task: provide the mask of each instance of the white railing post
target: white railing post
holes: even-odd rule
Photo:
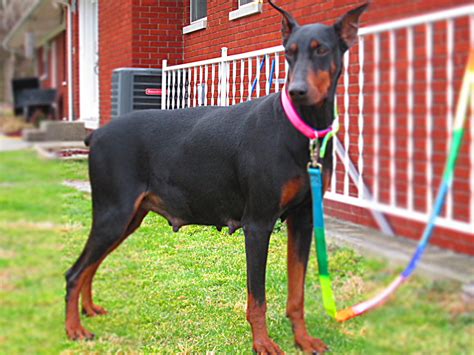
[[[396,191],[395,187],[396,183],[396,168],[395,159],[396,155],[395,128],[395,112],[396,94],[395,90],[396,70],[395,64],[396,58],[396,40],[395,31],[391,30],[389,33],[389,61],[390,65],[389,78],[389,139],[390,165],[390,170],[389,174],[390,178],[389,183],[389,202],[391,206],[396,206],[397,202],[396,197]]]
[[[219,100],[218,105],[221,106],[225,106],[227,101],[227,89],[228,77],[227,79],[228,74],[227,65],[228,65],[227,60],[228,48],[226,47],[222,47],[221,50],[221,62],[219,68],[219,78],[220,84],[218,88],[219,92]]]
[[[162,80],[161,87],[162,91],[161,102],[161,109],[163,110],[167,109],[166,105],[167,95],[167,86],[166,82],[167,68],[167,60],[165,59],[163,60],[162,61]]]
[[[432,24],[430,23],[425,25],[425,38],[426,60],[426,74],[425,78],[426,82],[425,97],[426,113],[425,117],[426,123],[426,144],[425,148],[426,160],[426,206],[425,210],[430,210],[433,200],[433,196],[432,175],[433,171],[432,160],[432,123],[433,118],[432,113],[432,75],[433,71],[432,64],[432,57],[433,31]]]
[[[345,52],[343,60],[344,70],[344,124],[344,147],[345,149],[344,164],[346,168],[349,164],[348,160],[349,158],[350,139],[349,132],[349,105],[350,101],[349,92],[349,56],[349,52]],[[347,169],[345,169],[344,174],[344,195],[349,196],[349,173]]]
[[[358,186],[358,195],[360,198],[364,198],[363,178],[364,168],[364,162],[363,158],[364,152],[364,140],[363,136],[364,132],[364,70],[364,38],[362,37],[359,43],[359,93],[358,102],[359,106],[358,121],[358,126],[359,130],[358,135],[358,165],[359,175],[357,184]]]

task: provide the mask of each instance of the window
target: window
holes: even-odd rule
[[[229,13],[229,20],[236,20],[240,18],[263,12],[262,11],[262,1],[260,0],[239,0],[238,5],[239,5],[238,9],[235,10]]]
[[[193,32],[207,28],[207,0],[190,0],[190,14],[191,12],[190,21],[190,25],[183,27],[183,34],[185,34]]]
[[[198,21],[207,17],[207,0],[191,0],[191,23]]]

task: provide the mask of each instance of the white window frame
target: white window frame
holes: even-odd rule
[[[263,9],[263,5],[262,0],[255,0],[249,3],[245,4],[241,4],[239,0],[239,8],[229,13],[229,20],[231,21],[235,20],[255,14],[262,13]]]
[[[192,19],[192,12],[193,0],[190,0],[190,25],[183,27],[183,34],[191,33],[200,30],[207,28],[207,16],[199,19],[194,21]]]
[[[81,0],[79,3],[79,95],[80,121],[84,122],[86,128],[91,129],[95,129],[99,128],[100,122],[100,105],[99,82],[98,64],[99,34],[99,17],[98,0]]]

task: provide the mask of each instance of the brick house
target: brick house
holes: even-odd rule
[[[45,87],[56,87],[59,91],[59,107],[60,117],[83,120],[88,128],[93,129],[107,123],[111,118],[111,93],[112,71],[119,67],[160,68],[164,59],[169,66],[220,57],[222,47],[228,47],[228,56],[280,45],[281,16],[264,1],[254,0],[37,0],[3,43],[10,49],[21,50],[33,32],[37,73]],[[460,174],[455,181],[455,190],[451,209],[461,219],[462,228],[438,228],[432,241],[439,246],[474,255],[474,231],[468,229],[474,225],[474,188],[470,182],[473,178],[473,141],[468,142],[460,156]],[[470,0],[396,0],[381,0],[372,2],[370,11],[362,17],[362,27],[472,4]],[[341,15],[359,3],[352,0],[276,0],[277,4],[290,11],[301,24],[316,22],[331,24]],[[413,198],[415,211],[420,203],[418,197],[436,189],[445,156],[437,156],[441,163],[434,165],[428,184],[423,177],[417,182],[417,171],[424,168],[425,156],[418,154],[415,145],[414,156]],[[377,227],[373,215],[356,204],[348,205],[340,201],[329,200],[326,205],[327,213],[356,223]],[[455,22],[456,35],[467,39],[457,43],[454,49],[458,51],[452,63],[455,72],[454,87],[456,92],[467,54],[473,29],[472,19]],[[418,238],[423,230],[424,222],[388,213],[386,218],[396,233],[411,238]],[[438,61],[446,50],[446,34],[434,27],[433,73],[443,70],[444,62]],[[434,99],[438,100],[445,96],[445,87],[435,80]],[[382,65],[380,69],[382,86],[389,81],[388,69]],[[416,42],[419,33],[415,33],[415,58],[427,48]],[[413,112],[418,113],[418,104],[423,104],[424,97],[416,97]],[[357,80],[357,67],[350,68],[349,75]],[[403,34],[396,44],[401,47],[407,43]],[[350,136],[348,142],[357,147],[357,137]],[[419,76],[425,73],[414,70],[415,86]],[[403,194],[395,199],[404,204],[407,198]],[[405,115],[402,104],[396,115]],[[356,187],[350,182],[348,189],[350,194]],[[411,134],[423,136],[416,127]],[[351,108],[350,114],[357,116],[358,110]],[[397,184],[394,188],[403,189],[404,184]],[[397,54],[406,55],[405,50],[401,49]],[[381,188],[380,197],[388,189]],[[352,161],[357,161],[357,155],[351,156]],[[436,140],[432,148],[439,149]],[[370,67],[371,58],[365,60]],[[400,77],[404,78],[405,73],[399,72]]]

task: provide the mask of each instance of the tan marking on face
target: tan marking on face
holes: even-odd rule
[[[284,185],[282,189],[280,204],[281,207],[287,206],[298,194],[300,192],[304,185],[304,181],[303,177],[299,176],[290,180],[286,183]]]
[[[335,63],[333,62],[331,62],[330,68],[331,74],[335,74],[337,68]]]
[[[319,42],[315,40],[312,40],[310,44],[310,45],[312,49],[316,49],[319,45]]]
[[[323,99],[327,97],[329,88],[331,84],[331,76],[329,71],[320,70],[316,72],[310,72],[308,83],[309,83],[311,95],[316,103],[320,103]]]

